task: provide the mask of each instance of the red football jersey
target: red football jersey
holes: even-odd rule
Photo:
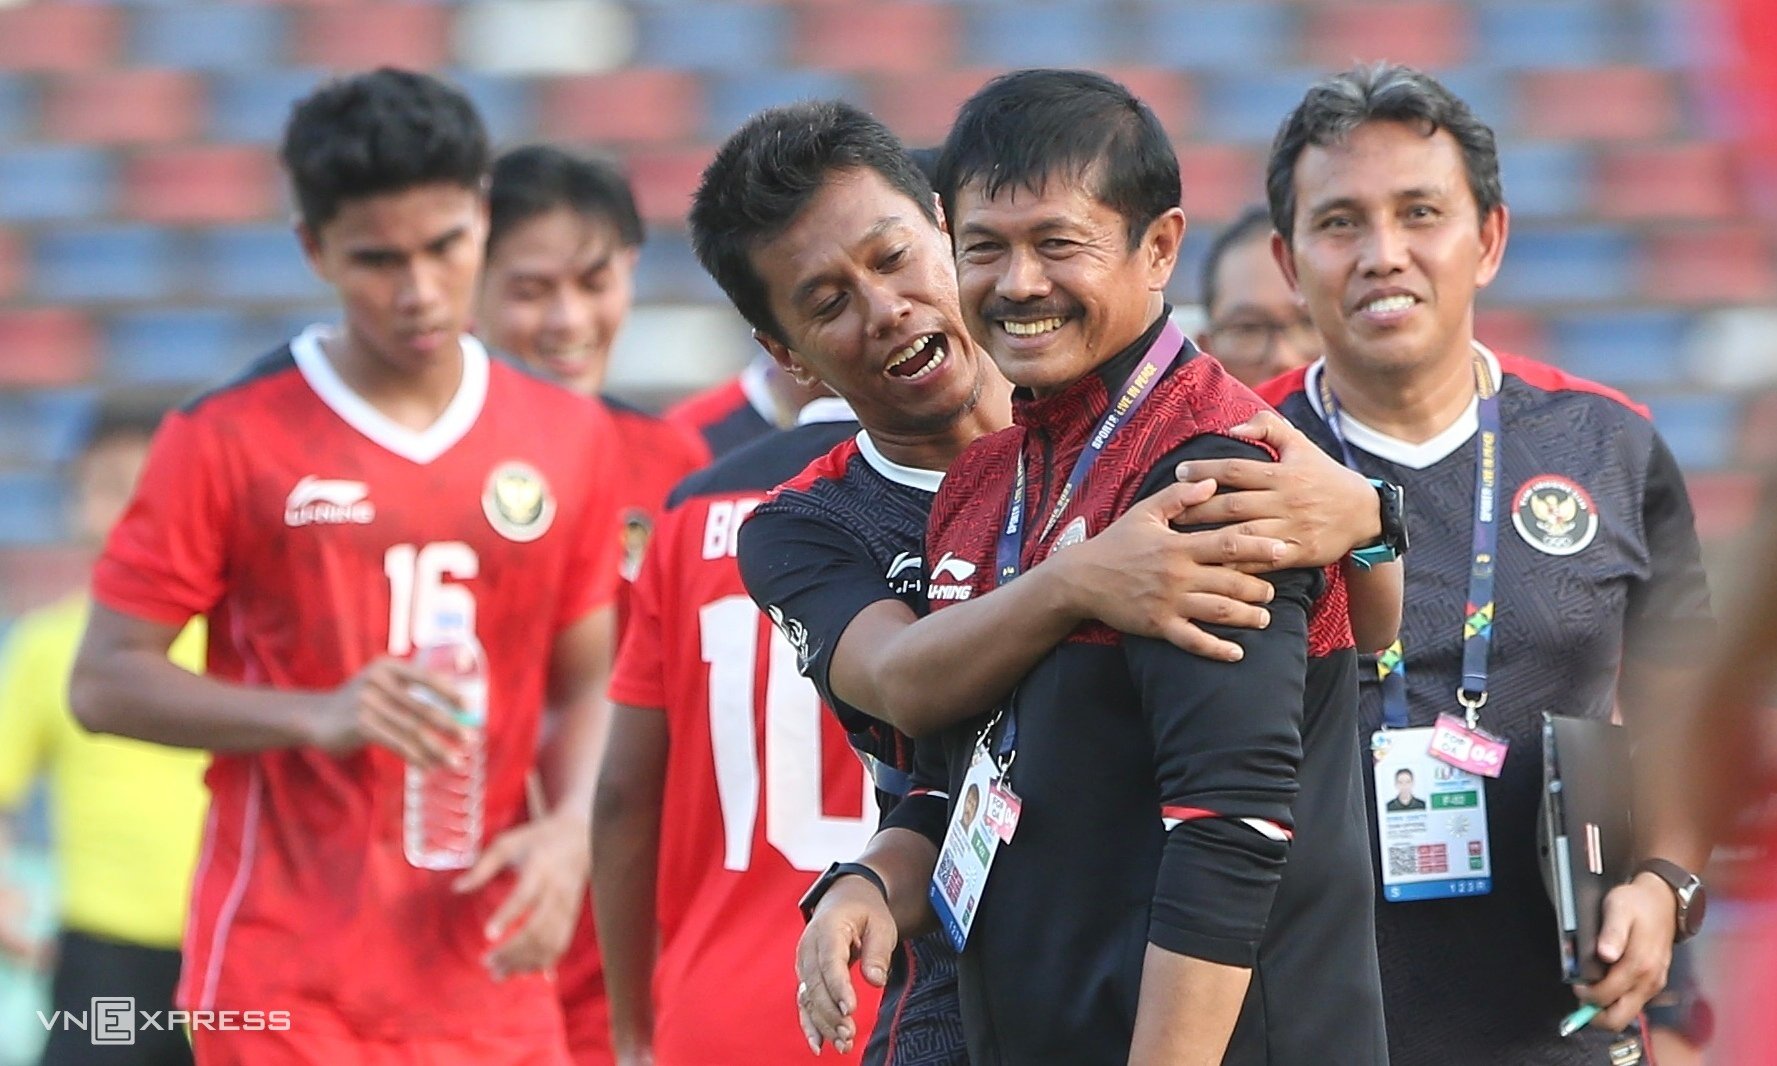
[[[655,1060],[663,1066],[720,1063],[741,1066],[813,1061],[797,1023],[793,983],[795,947],[803,926],[795,901],[832,861],[854,857],[869,840],[877,820],[873,793],[841,730],[797,668],[797,652],[747,597],[734,556],[739,523],[766,497],[769,486],[736,489],[713,484],[734,466],[721,462],[680,489],[685,500],[662,517],[644,562],[611,691],[612,701],[666,713],[670,737],[659,846],[657,910],[661,947],[655,974]],[[859,983],[859,1033],[871,1032],[878,992]]]
[[[490,673],[485,838],[525,819],[525,776],[535,761],[550,646],[560,629],[611,603],[616,588],[614,430],[603,408],[494,361],[465,336],[462,385],[436,424],[421,433],[398,426],[349,390],[320,350],[321,329],[312,328],[226,386],[171,416],[158,435],[136,494],[95,569],[94,597],[112,609],[167,625],[209,615],[209,671],[219,679],[282,689],[332,690],[380,654],[404,655],[427,636],[435,611],[463,611],[486,650]],[[216,755],[207,779],[213,799],[194,885],[179,1000],[188,1009],[290,1009],[294,1028],[395,1037],[460,1033],[560,1033],[560,1013],[547,978],[539,975],[494,982],[485,968],[483,925],[511,888],[509,876],[468,897],[449,890],[455,873],[416,870],[405,861],[402,844],[403,762],[379,747],[338,757],[309,747]]]
[[[606,397],[602,401],[612,418],[619,442],[620,481],[618,498],[623,581],[618,600],[620,632],[627,623],[631,583],[637,575],[645,548],[672,488],[710,459],[706,445],[694,432]],[[597,943],[591,898],[586,899],[572,940],[555,968],[570,1050],[576,1066],[607,1066],[616,1060],[611,1045],[601,957]]]

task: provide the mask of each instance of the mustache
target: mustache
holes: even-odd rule
[[[1072,317],[1080,311],[1078,305],[1070,300],[1052,297],[1044,300],[1019,302],[996,299],[983,305],[981,313],[984,318],[990,320],[1024,320],[1031,321],[1054,317]]]

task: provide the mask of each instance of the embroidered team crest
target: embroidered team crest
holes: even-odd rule
[[[1087,539],[1087,524],[1085,516],[1078,516],[1064,528],[1051,551],[1051,554],[1080,543]]]
[[[1538,550],[1551,555],[1566,556],[1578,553],[1590,544],[1598,531],[1599,519],[1592,499],[1585,489],[1570,479],[1556,475],[1541,475],[1524,483],[1514,495],[1513,523],[1525,541]]]
[[[522,543],[534,541],[545,533],[552,523],[556,505],[547,483],[539,471],[525,463],[515,460],[500,464],[490,474],[482,498],[484,512],[490,523],[500,534],[511,540]]]
[[[652,530],[652,524],[647,514],[639,509],[628,509],[623,517],[622,541],[624,554],[621,571],[624,580],[632,582],[636,580]]]

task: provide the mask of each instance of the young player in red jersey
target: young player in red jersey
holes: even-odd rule
[[[767,356],[759,355],[734,378],[684,399],[664,412],[663,418],[699,434],[713,455],[721,456],[779,428],[793,424],[796,411],[818,394],[796,383]]]
[[[187,930],[180,1007],[205,1013],[192,1026],[197,1060],[207,1066],[409,1062],[566,1065],[561,1016],[546,973],[570,936],[586,879],[590,801],[613,630],[614,429],[582,399],[498,362],[465,333],[485,239],[486,135],[463,95],[426,76],[384,69],[327,85],[296,105],[281,148],[300,212],[298,232],[311,266],[339,295],[343,327],[314,327],[170,418],[157,438],[141,486],[94,572],[94,612],[72,679],[73,708],[87,728],[216,752],[208,780],[213,796]],[[448,758],[453,719],[423,697],[456,695],[402,661],[447,612],[466,618],[486,649],[489,672],[483,854],[470,871],[420,871],[403,857],[404,764],[436,766]],[[209,678],[166,666],[163,652],[185,620],[200,613],[210,619]],[[527,821],[525,779],[539,769],[549,810]],[[283,1011],[282,1025],[247,1026],[244,1012]]]
[[[648,540],[672,486],[708,461],[709,451],[696,433],[601,395],[615,338],[630,309],[643,228],[628,182],[613,166],[538,144],[514,150],[499,157],[492,166],[488,250],[477,315],[478,332],[490,344],[605,407],[616,426],[621,446],[620,528],[625,582],[619,600],[620,628],[628,613],[629,585],[635,578]],[[572,941],[557,965],[557,983],[575,1066],[601,1066],[613,1062],[604,979],[590,905],[586,905]]]
[[[803,925],[792,905],[816,871],[860,848],[877,828],[873,787],[812,685],[798,674],[797,650],[747,596],[735,557],[741,523],[775,486],[858,430],[848,406],[823,398],[804,408],[803,424],[742,448],[681,484],[645,559],[611,692],[614,718],[594,819],[595,892],[610,983],[613,1031],[621,1060],[672,1066],[778,1066],[811,1058],[791,1001],[759,992],[777,987],[790,966]],[[864,1025],[874,1014],[876,993],[857,984]]]

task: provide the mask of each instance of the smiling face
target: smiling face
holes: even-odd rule
[[[1175,208],[1157,218],[1132,248],[1125,218],[1091,193],[1089,175],[1085,181],[1052,177],[1041,190],[1008,187],[987,198],[978,182],[963,186],[955,196],[958,283],[969,328],[1011,382],[1045,395],[1073,383],[1138,339],[1162,310],[1164,288],[1175,264],[1184,228],[1183,213]]]
[[[479,191],[450,183],[437,183],[347,201],[318,229],[299,226],[299,238],[313,270],[335,290],[342,308],[352,353],[399,374],[422,374],[457,356],[457,340],[468,324],[485,242],[487,219],[485,201]]]
[[[754,249],[750,257],[768,292],[769,306],[788,343],[761,335],[761,344],[800,382],[820,379],[851,404],[861,423],[875,431],[917,435],[943,431],[976,407],[986,371],[976,348],[968,342],[958,305],[949,241],[912,200],[867,168],[832,172],[784,232]]]
[[[574,390],[590,396],[600,391],[608,368],[611,348],[631,306],[637,249],[622,246],[615,226],[563,206],[534,216],[512,227],[489,251],[479,304],[478,325],[485,339]]]
[[[1302,297],[1331,358],[1372,373],[1400,373],[1448,360],[1469,358],[1475,293],[1496,275],[1506,242],[1508,219],[1503,205],[1482,219],[1467,179],[1459,144],[1442,128],[1428,136],[1412,126],[1392,121],[1371,121],[1356,128],[1342,143],[1304,148],[1295,171],[1296,208],[1293,247],[1272,239],[1278,263]]]

